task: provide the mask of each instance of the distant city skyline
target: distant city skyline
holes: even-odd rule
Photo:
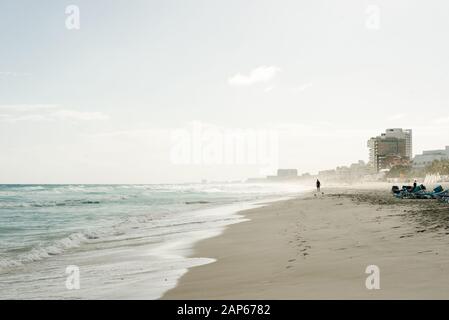
[[[174,183],[206,180],[238,180],[265,175],[276,168],[297,168],[299,172],[316,172],[368,159],[366,140],[387,128],[412,128],[414,155],[426,150],[440,149],[449,144],[449,64],[447,60],[449,49],[445,39],[449,23],[446,14],[449,4],[444,1],[434,1],[432,6],[423,6],[421,1],[363,2],[353,0],[337,3],[326,0],[310,2],[289,0],[279,1],[142,1],[24,1],[3,2],[0,14],[0,168],[0,183]],[[201,149],[201,162],[173,161],[174,147],[194,153]],[[66,9],[70,4],[79,8],[79,29],[68,29]],[[244,155],[226,152],[226,141],[238,132]],[[209,129],[197,140],[194,130],[195,122]]]

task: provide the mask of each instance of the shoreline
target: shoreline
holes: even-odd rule
[[[325,194],[314,197],[314,193],[306,193],[297,198],[269,203],[265,206],[238,212],[248,220],[228,227],[220,235],[197,242],[191,257],[205,257],[215,259],[213,263],[191,268],[180,279],[175,287],[164,294],[161,299],[411,299],[448,299],[449,295],[445,289],[449,284],[449,223],[446,218],[447,206],[424,200],[408,201],[394,199],[388,189],[381,185],[371,189],[367,187],[358,189],[352,187],[324,189]],[[365,272],[369,265],[377,265],[380,270],[380,290],[368,290],[364,284],[368,276]]]
[[[0,293],[1,299],[14,299],[8,283],[15,283],[23,298],[30,299],[160,299],[165,292],[175,287],[180,277],[193,267],[211,263],[214,259],[191,257],[194,246],[199,242],[221,235],[231,225],[244,222],[245,218],[239,212],[267,205],[271,202],[284,199],[288,197],[271,195],[260,199],[216,205],[180,212],[168,219],[163,220],[162,231],[154,228],[154,234],[149,234],[142,229],[139,234],[146,237],[133,242],[133,236],[129,239],[93,240],[62,254],[24,264],[1,273]],[[65,268],[69,265],[78,266],[82,277],[80,290],[68,290],[65,286]],[[36,279],[28,276],[27,281],[20,280],[24,274],[37,274]],[[29,290],[27,284],[39,281],[40,286]],[[56,275],[48,278],[49,274]]]

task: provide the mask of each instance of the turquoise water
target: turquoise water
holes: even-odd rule
[[[117,293],[116,285],[131,282],[145,283],[143,290],[154,289],[146,295],[151,298],[157,297],[168,288],[175,285],[177,279],[191,266],[206,263],[206,260],[196,261],[185,257],[187,251],[195,241],[216,235],[226,225],[243,221],[234,212],[246,208],[244,204],[264,199],[295,195],[304,190],[301,185],[277,184],[238,184],[127,185],[0,185],[0,298],[47,298],[51,293],[53,298],[69,297],[80,298],[100,298]],[[71,264],[80,265],[83,269],[83,276],[91,286],[75,293],[66,291],[63,285],[65,267]],[[131,297],[134,291],[128,290],[125,296],[108,296],[122,298]],[[36,283],[31,291],[29,284]]]
[[[0,185],[0,269],[62,253],[65,250],[78,246],[85,240],[98,238],[105,234],[120,231],[111,229],[121,223],[127,222],[131,223],[137,219],[156,219],[182,211],[236,202],[253,200],[268,195],[285,194],[285,188],[267,185],[223,184],[219,185],[199,184],[187,184],[183,185]]]

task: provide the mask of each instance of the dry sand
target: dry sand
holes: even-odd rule
[[[432,200],[397,200],[392,197],[388,189],[355,191],[349,188],[342,189],[324,190],[325,195],[307,194],[297,199],[276,202],[263,207],[242,212],[250,221],[230,226],[222,235],[197,243],[194,257],[210,257],[218,260],[214,263],[193,268],[181,278],[178,286],[164,295],[163,299],[370,299],[449,298],[449,207]],[[368,290],[364,284],[368,275],[364,272],[368,265],[377,265],[380,269],[380,290]]]

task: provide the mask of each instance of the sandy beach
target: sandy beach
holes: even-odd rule
[[[215,258],[216,262],[190,269],[180,280],[177,287],[167,292],[162,299],[416,299],[449,299],[449,207],[434,200],[400,200],[392,198],[387,184],[379,187],[359,188],[352,187],[324,189],[324,195],[309,193],[294,199],[272,203],[264,207],[241,212],[249,221],[229,226],[222,235],[196,243],[193,257]],[[368,290],[364,284],[368,276],[365,272],[368,265],[377,265],[380,270],[380,289]]]

